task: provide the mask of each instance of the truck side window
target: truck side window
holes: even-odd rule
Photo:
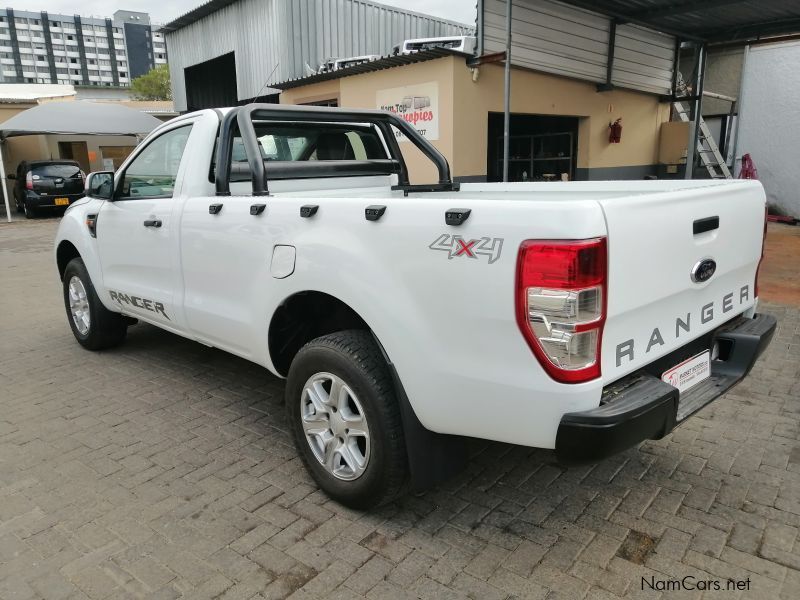
[[[128,166],[122,175],[122,180],[119,189],[119,198],[124,199],[151,198],[172,198],[176,179],[181,160],[192,126],[188,125],[168,131],[149,143]]]

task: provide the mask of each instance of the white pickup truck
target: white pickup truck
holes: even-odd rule
[[[765,229],[765,194],[754,181],[653,181],[493,184],[453,184],[446,160],[406,122],[387,112],[250,104],[227,110],[204,110],[173,119],[153,131],[115,173],[92,173],[87,179],[87,197],[73,204],[61,222],[54,246],[68,320],[77,341],[92,351],[122,343],[130,324],[143,321],[247,359],[286,379],[286,408],[299,453],[322,490],[348,506],[366,507],[387,501],[409,486],[419,489],[438,481],[465,459],[464,440],[469,436],[554,450],[562,462],[595,461],[647,439],[658,439],[744,377],[774,334],[776,319],[756,312],[758,273]],[[438,183],[411,186],[398,141],[398,133],[437,165]]]

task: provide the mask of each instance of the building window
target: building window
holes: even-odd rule
[[[73,64],[77,64],[77,59],[75,58],[70,58],[70,63]]]
[[[74,40],[74,36],[72,35],[68,35],[67,38],[67,40]]]
[[[119,72],[119,76],[122,77],[127,77],[127,72]]]

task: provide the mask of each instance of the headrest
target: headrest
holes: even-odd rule
[[[316,152],[317,160],[355,160],[355,155],[352,146],[347,136],[344,132],[321,133],[317,139]]]

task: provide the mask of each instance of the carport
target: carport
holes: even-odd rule
[[[6,179],[6,170],[3,158],[2,142],[9,137],[31,135],[117,135],[142,137],[162,123],[153,116],[122,106],[88,101],[69,101],[67,102],[51,102],[31,108],[9,119],[0,125],[0,169],[7,220],[11,222],[11,211]]]
[[[478,0],[478,56],[475,62],[505,60],[505,99],[503,149],[503,172],[506,179],[508,173],[509,147],[511,66],[528,67],[595,81],[599,92],[608,91],[617,86],[659,93],[672,102],[685,102],[691,107],[687,166],[694,163],[702,104],[707,48],[714,45],[745,45],[770,39],[783,41],[800,34],[800,2],[795,0],[638,0],[633,3],[622,0],[560,0],[559,4],[543,0]],[[674,49],[670,70],[648,56],[647,45],[662,43],[671,39]],[[694,47],[693,79],[684,87],[680,86],[678,77],[680,50]],[[600,38],[607,40],[605,48],[590,48],[590,43]],[[641,44],[640,58],[631,59],[631,49]],[[686,178],[692,178],[692,168],[686,168]]]

